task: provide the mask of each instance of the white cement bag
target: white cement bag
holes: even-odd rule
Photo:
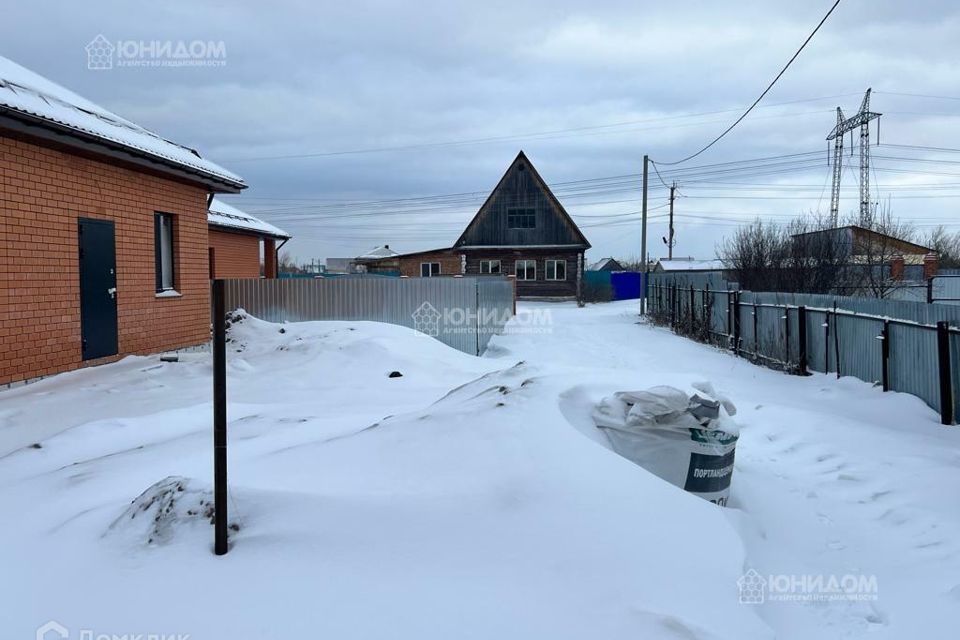
[[[661,386],[642,391],[621,392],[598,403],[593,414],[595,424],[606,433],[615,451],[672,484],[720,505],[725,505],[728,499],[738,432],[737,426],[730,418],[737,410],[726,398],[717,397],[710,383],[701,383],[694,386],[696,392],[691,396],[676,388]]]

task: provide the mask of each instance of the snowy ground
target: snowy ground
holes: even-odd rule
[[[138,357],[0,393],[0,627],[3,639],[33,638],[37,626],[54,619],[78,638],[83,634],[189,634],[193,640],[248,638],[819,638],[952,638],[960,604],[960,514],[953,493],[960,467],[960,431],[939,426],[936,414],[912,396],[883,393],[867,384],[817,375],[802,379],[770,371],[637,322],[635,302],[577,308],[565,304],[525,306],[511,334],[494,338],[485,358],[472,358],[399,327],[370,323],[307,323],[278,326],[247,319],[233,328],[229,368],[232,551],[220,559],[211,554],[212,530],[207,521],[212,458],[209,355],[189,354],[176,364]],[[591,405],[614,391],[668,384],[682,387],[707,379],[739,405],[742,430],[729,509],[718,508],[668,485],[604,448],[589,419]],[[861,575],[876,579],[877,592],[862,600],[770,602],[741,605],[737,580],[750,568],[766,578]],[[162,488],[130,504],[156,482]]]

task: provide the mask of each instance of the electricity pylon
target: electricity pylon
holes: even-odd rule
[[[837,107],[837,124],[827,137],[827,141],[834,140],[833,169],[833,187],[831,199],[831,222],[833,227],[838,226],[838,215],[842,162],[843,134],[851,132],[851,148],[853,143],[852,138],[852,130],[860,127],[860,224],[868,227],[872,217],[869,182],[870,157],[869,146],[869,121],[879,118],[882,114],[870,111],[870,97],[872,89],[868,87],[858,112],[850,118],[844,119],[842,110]]]

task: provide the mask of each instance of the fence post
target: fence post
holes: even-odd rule
[[[951,368],[949,342],[950,338],[948,321],[937,321],[937,341],[939,372],[940,392],[941,422],[945,425],[952,425],[954,421],[954,412],[953,393],[951,379]]]
[[[740,356],[740,291],[734,292],[733,303],[734,310],[733,315],[733,343],[735,355]]]
[[[752,303],[753,323],[754,351],[754,361],[759,360],[759,354],[760,356],[759,347],[758,324],[758,307],[755,298]]]
[[[829,373],[829,364],[830,342],[830,318],[829,311],[828,309],[824,311],[825,318],[824,325],[825,330],[824,347],[824,355],[825,359],[824,368],[824,374]]]
[[[726,337],[728,341],[731,340],[733,332],[733,314],[732,310],[733,304],[733,293],[728,289],[726,297]]]
[[[691,283],[689,290],[690,297],[689,312],[689,322],[688,331],[691,336],[693,336],[695,332],[695,324],[696,320],[695,313],[695,298],[694,287]]]
[[[806,306],[799,306],[797,310],[798,312],[798,374],[804,376],[808,374],[807,367],[807,333],[806,310]]]
[[[790,338],[789,305],[785,303],[784,308],[784,314],[783,318],[784,324],[785,341],[784,343],[785,347],[784,362],[785,369],[789,369],[790,357]]]
[[[677,285],[675,282],[670,284],[670,328],[673,332],[677,330]]]
[[[212,358],[213,362],[213,419],[214,453],[214,503],[215,555],[224,555],[228,552],[227,475],[227,432],[226,359],[226,336],[224,280],[218,278],[212,282],[213,330]]]
[[[712,314],[708,302],[708,290],[705,285],[701,291],[702,299],[703,337],[705,342],[711,342],[710,329],[712,325]]]
[[[839,341],[839,317],[837,313],[837,303],[834,301],[834,340],[835,354],[836,376],[839,380],[841,376],[841,363]]]
[[[933,291],[933,277],[929,277],[927,280],[927,303],[931,304],[934,302]]]
[[[481,355],[481,338],[480,334],[481,330],[481,319],[480,296],[480,282],[478,277],[475,281],[475,307],[477,315],[475,326],[475,336],[476,340],[475,353],[476,357]],[[578,297],[578,303],[580,300],[579,295]]]
[[[889,391],[889,365],[890,343],[889,321],[884,319],[881,337],[882,351],[882,387],[884,392]]]

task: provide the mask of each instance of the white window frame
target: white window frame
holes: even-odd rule
[[[502,271],[502,267],[501,260],[497,259],[492,259],[488,260],[480,260],[480,274],[500,274]],[[496,271],[492,270],[494,265],[496,266]]]
[[[549,259],[545,261],[545,279],[551,281],[566,281],[566,260],[560,259]],[[562,265],[563,277],[557,277],[557,265]],[[553,277],[551,277],[551,265],[553,268]]]
[[[420,265],[420,277],[433,277],[441,275],[441,262],[421,262]],[[425,265],[428,269],[426,274],[424,274],[424,269]],[[434,266],[436,266],[436,269],[434,273]]]
[[[156,273],[156,293],[175,291],[175,276],[174,215],[163,212],[155,212],[155,250],[157,254],[155,258],[155,269],[160,273]]]
[[[517,281],[537,281],[537,260],[527,259],[516,260],[515,267],[515,274]],[[521,277],[519,264],[524,263],[523,277]],[[530,270],[528,266],[532,264],[533,277],[528,277]]]

